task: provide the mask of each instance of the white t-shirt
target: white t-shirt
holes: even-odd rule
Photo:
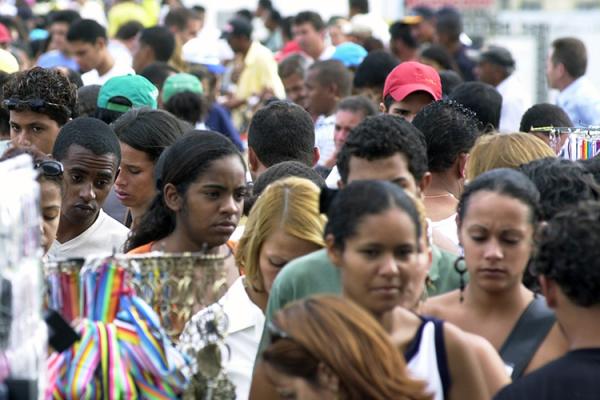
[[[115,63],[111,69],[101,76],[99,75],[97,70],[94,69],[83,74],[81,76],[84,86],[97,84],[98,85],[103,85],[107,81],[112,78],[118,76],[129,75],[127,74],[135,75],[135,71],[131,67],[119,62],[115,62]]]
[[[78,236],[62,244],[55,240],[48,252],[49,258],[59,259],[66,258],[84,258],[91,255],[102,254],[111,254],[114,252],[120,252],[127,238],[129,231],[125,226],[109,216],[101,209],[98,217],[94,223],[85,231]]]
[[[237,399],[248,399],[252,377],[253,368],[264,326],[265,318],[260,308],[254,304],[248,296],[244,286],[244,277],[239,277],[219,301],[194,315],[186,325],[179,339],[178,349],[186,354],[194,354],[202,348],[205,344],[196,327],[200,323],[213,312],[215,312],[221,307],[228,320],[227,335],[225,339],[226,348],[222,348],[223,365],[229,378],[235,386]],[[197,371],[196,356],[191,356],[193,373]]]
[[[334,133],[335,125],[335,114],[328,116],[320,115],[315,122],[315,139],[316,145],[319,149],[320,153],[320,157],[318,165],[324,165],[325,162],[331,158],[335,151]]]

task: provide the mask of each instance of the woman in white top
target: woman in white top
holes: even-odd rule
[[[229,347],[223,354],[229,357],[224,366],[229,377],[236,387],[237,399],[247,399],[249,390],[254,363],[264,324],[264,314],[270,289],[275,278],[279,272],[289,261],[323,247],[323,229],[326,219],[319,213],[319,188],[307,179],[293,177],[273,182],[259,197],[250,212],[244,233],[238,244],[235,257],[238,266],[245,274],[238,278],[218,303],[196,314],[186,326],[180,338],[179,349],[193,356],[204,344],[198,332],[197,326],[206,314],[217,307],[222,309],[228,320],[227,336],[224,343]],[[194,373],[197,366],[193,365]]]

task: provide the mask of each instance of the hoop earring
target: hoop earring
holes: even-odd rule
[[[464,292],[465,284],[464,275],[467,271],[466,265],[465,267],[461,269],[459,265],[463,260],[464,262],[464,258],[463,256],[459,256],[454,263],[454,270],[459,274],[460,278],[459,282],[460,294],[460,303],[463,303],[464,299]]]

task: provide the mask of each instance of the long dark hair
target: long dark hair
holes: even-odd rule
[[[133,231],[125,246],[127,251],[154,241],[162,239],[174,231],[176,224],[176,214],[168,208],[164,200],[164,186],[168,183],[173,184],[181,196],[185,195],[190,184],[197,180],[216,160],[233,155],[238,156],[245,169],[245,164],[241,155],[233,143],[221,134],[210,131],[199,131],[195,130],[179,139],[160,156],[155,168],[156,186],[158,193],[138,226]]]
[[[146,153],[152,162],[156,161],[162,153],[164,149],[171,145],[180,137],[193,129],[192,126],[178,119],[169,112],[162,110],[156,110],[149,108],[139,108],[130,110],[121,116],[111,125],[118,137],[120,141],[139,151]]]

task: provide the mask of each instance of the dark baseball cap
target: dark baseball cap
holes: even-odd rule
[[[432,8],[425,6],[417,6],[412,9],[401,21],[402,22],[410,25],[417,24],[425,20],[431,20],[435,16],[435,12]]]
[[[227,38],[232,35],[235,36],[244,36],[250,38],[253,30],[251,22],[245,18],[241,17],[236,17],[229,21],[225,26],[222,31],[221,38]]]
[[[479,58],[479,62],[487,62],[504,67],[511,68],[515,68],[515,62],[509,50],[503,47],[499,46],[491,46],[484,50],[481,54]]]

